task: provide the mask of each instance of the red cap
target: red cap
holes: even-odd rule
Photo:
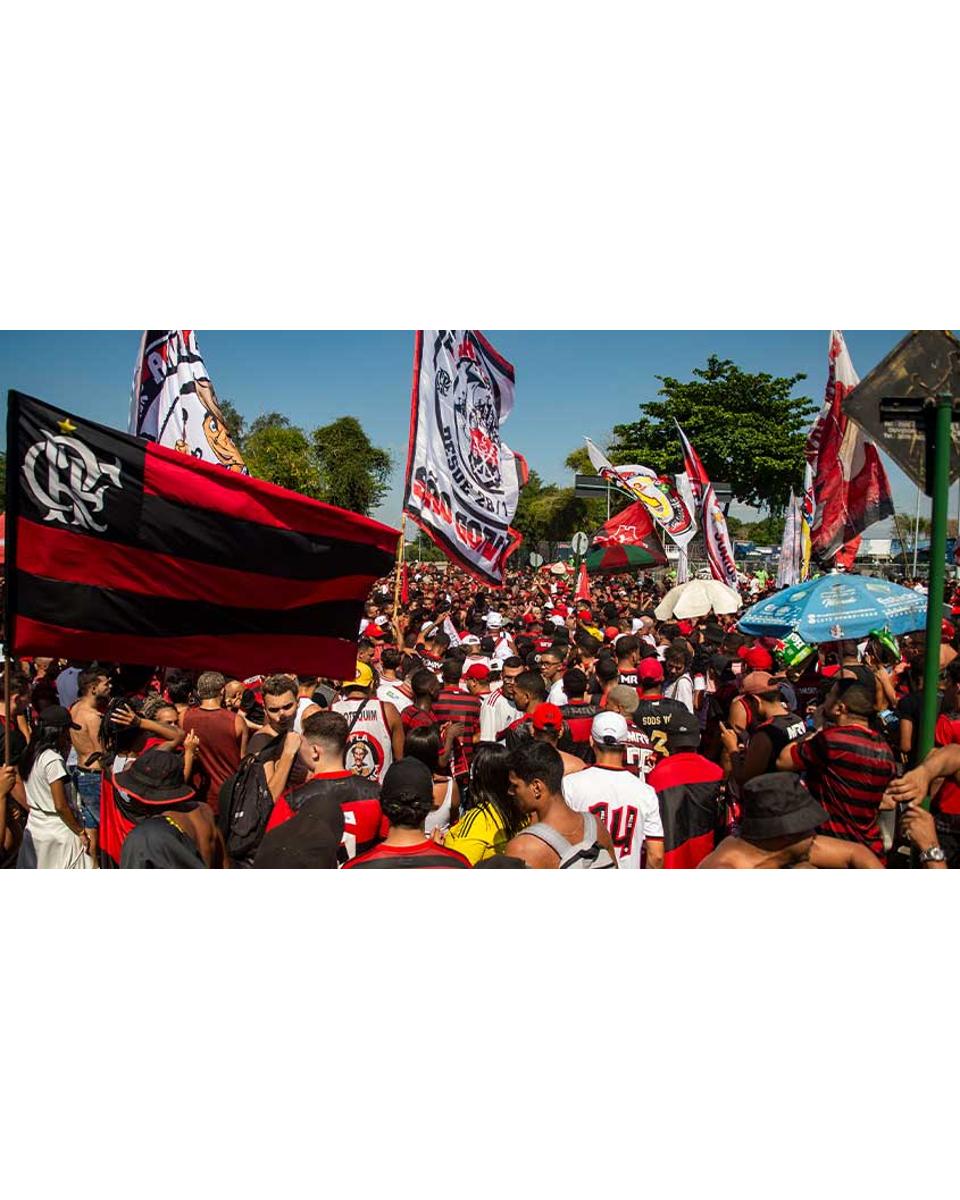
[[[555,705],[545,703],[538,705],[531,718],[531,722],[535,730],[553,730],[558,731],[562,728],[563,718],[560,709]]]
[[[619,636],[620,630],[614,626],[608,626],[604,631],[604,635],[607,640],[612,641]]]
[[[482,663],[476,663],[468,668],[463,675],[463,680],[476,680],[480,682],[484,682],[488,680],[490,676],[490,671],[488,667]]]
[[[773,666],[773,659],[769,651],[761,646],[754,646],[742,652],[743,661],[751,671],[770,671]]]
[[[680,633],[686,636],[692,633],[694,628],[694,622],[687,619],[682,619],[677,621],[677,625]]]
[[[372,622],[366,625],[361,636],[369,638],[375,637],[379,638],[384,636],[383,630],[377,625]]]
[[[534,623],[535,618],[533,614],[529,612],[525,612],[522,617],[523,623],[529,625]]]
[[[664,678],[664,671],[661,662],[655,657],[649,656],[642,659],[638,665],[637,672],[639,679],[645,682],[661,682]]]
[[[589,610],[582,609],[577,612],[577,616],[580,621],[588,621],[592,620],[592,616]]]

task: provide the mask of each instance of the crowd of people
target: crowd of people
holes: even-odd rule
[[[375,586],[360,623],[355,674],[345,681],[291,674],[265,662],[263,675],[240,680],[219,673],[37,658],[15,662],[2,719],[10,753],[0,775],[0,866],[49,868],[518,868],[957,867],[960,861],[960,640],[945,621],[940,680],[923,680],[924,635],[822,644],[803,662],[786,665],[780,644],[739,633],[735,616],[663,621],[654,612],[669,582],[636,575],[593,578],[590,601],[576,600],[571,578],[527,569],[508,573],[505,588],[491,592],[444,563],[411,567],[399,603],[392,578]],[[925,684],[939,688],[938,749],[917,762],[920,698]],[[772,580],[752,576],[742,590],[752,601],[773,589]]]

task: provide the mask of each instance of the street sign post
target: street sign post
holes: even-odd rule
[[[535,570],[539,569],[544,564],[544,559],[542,555],[537,552],[534,552],[529,555],[528,563]]]
[[[857,385],[843,403],[843,411],[877,441],[912,480],[933,497],[925,647],[923,699],[918,747],[918,762],[933,748],[937,711],[949,486],[960,473],[957,400],[960,396],[960,342],[948,331],[915,331],[905,338]]]

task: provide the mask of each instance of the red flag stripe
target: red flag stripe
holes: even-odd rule
[[[21,517],[17,521],[18,566],[21,571],[51,579],[154,596],[161,594],[174,599],[203,601],[235,607],[285,610],[327,601],[365,599],[373,580],[370,576],[351,575],[327,580],[299,580],[210,565],[107,541],[63,527],[45,526]]]
[[[267,669],[272,671],[311,672],[334,679],[352,678],[356,669],[356,643],[347,640],[326,637],[239,635],[212,638],[208,635],[150,639],[139,636],[102,634],[43,623],[21,615],[16,619],[17,653],[21,655],[51,655],[71,658],[81,654],[86,659],[153,666],[171,663],[200,670],[215,669],[244,679]]]
[[[197,461],[165,447],[150,442],[146,447],[143,484],[143,492],[174,503],[207,510],[273,527],[342,540],[346,539],[375,546],[392,555],[396,552],[397,531],[373,520],[326,505],[263,481],[225,471],[221,466]]]

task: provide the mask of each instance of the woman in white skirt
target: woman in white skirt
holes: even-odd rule
[[[70,729],[80,729],[72,720],[67,708],[51,706],[41,712],[38,725],[19,765],[29,812],[17,861],[17,868],[66,869],[87,869],[95,866],[90,856],[88,835],[71,799],[72,793],[65,759],[70,749]]]

